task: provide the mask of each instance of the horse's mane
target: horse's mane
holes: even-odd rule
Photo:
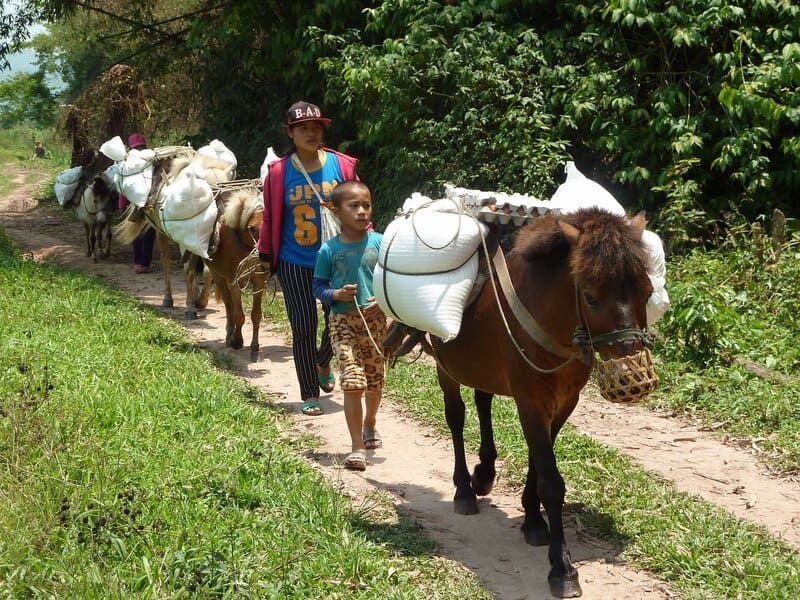
[[[529,260],[544,258],[558,263],[569,258],[571,272],[583,281],[602,281],[623,276],[632,272],[644,272],[644,250],[641,239],[645,223],[643,213],[631,219],[593,207],[579,210],[572,214],[557,216],[551,213],[520,230],[515,241],[514,250]],[[570,252],[574,243],[576,251]]]
[[[251,189],[241,189],[229,192],[224,199],[224,210],[222,220],[230,227],[241,230],[246,228],[254,212],[261,207],[261,198],[260,194],[254,195]]]

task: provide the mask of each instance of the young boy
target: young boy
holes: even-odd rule
[[[375,426],[384,380],[384,359],[377,346],[385,336],[387,327],[386,317],[377,304],[373,292],[373,271],[377,262],[382,235],[371,230],[372,202],[369,188],[361,181],[349,180],[338,184],[331,193],[332,210],[341,222],[341,233],[323,244],[317,256],[313,282],[313,295],[331,307],[330,328],[332,346],[340,369],[340,384],[344,397],[344,409],[353,449],[344,462],[345,468],[362,471],[366,468],[366,450],[382,447],[382,440]],[[362,412],[362,394],[365,398],[366,410]]]

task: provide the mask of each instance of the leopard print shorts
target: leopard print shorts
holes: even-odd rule
[[[330,316],[330,335],[340,374],[340,387],[343,391],[360,390],[378,391],[382,389],[384,380],[384,359],[369,337],[361,314],[345,314],[332,312]],[[381,314],[367,318],[370,334],[379,345],[387,333],[387,323],[385,315]]]

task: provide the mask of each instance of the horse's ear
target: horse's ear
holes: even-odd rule
[[[563,221],[558,222],[559,227],[568,240],[573,246],[576,245],[581,232],[581,230],[571,224],[567,223]]]
[[[646,222],[645,215],[644,211],[640,211],[637,215],[630,220],[631,227],[632,227],[635,233],[637,238],[641,238],[643,232],[646,226]]]

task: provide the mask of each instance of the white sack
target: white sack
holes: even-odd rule
[[[204,258],[209,258],[207,253],[211,236],[217,219],[218,211],[211,187],[199,170],[199,165],[193,162],[179,173],[172,182],[162,188],[159,204],[159,217],[167,235],[179,245],[182,251],[186,249]]]
[[[155,159],[157,154],[151,149],[132,149],[127,154],[124,160],[119,163],[115,180],[117,187],[126,197],[130,203],[140,208],[146,205],[152,186]]]
[[[648,326],[657,321],[667,311],[670,305],[669,295],[665,288],[666,274],[665,256],[661,240],[658,235],[646,229],[643,233],[642,239],[646,252],[646,267],[653,287],[653,291],[646,306]]]
[[[617,200],[601,185],[587,178],[578,170],[573,161],[568,161],[565,170],[567,175],[564,183],[559,186],[549,202],[551,209],[556,210],[563,214],[571,214],[582,208],[597,207],[619,216],[626,216],[625,210]]]
[[[227,166],[227,173],[224,178],[219,181],[230,181],[236,178],[237,160],[235,156],[220,140],[216,139],[210,142],[206,145],[197,150],[197,155],[210,157],[218,159],[224,162]]]
[[[487,230],[486,225],[475,220],[469,213],[463,215],[464,205],[449,199],[433,200],[415,193],[403,205],[405,213],[392,221],[384,232],[374,275],[374,285],[376,300],[384,312],[397,320],[448,341],[456,337],[459,332],[464,308],[477,276],[478,262],[477,251]]]
[[[103,143],[99,148],[100,152],[112,160],[116,162],[124,160],[126,153],[125,145],[120,136],[116,136],[111,139]]]
[[[54,186],[54,192],[59,203],[62,207],[72,199],[76,191],[82,180],[84,170],[84,166],[77,166],[65,170],[61,172],[56,176]]]
[[[268,147],[267,153],[263,162],[260,169],[260,177],[263,182],[268,172],[268,168],[271,163],[280,159],[274,151],[272,147]]]
[[[454,269],[462,265],[476,250],[480,244],[482,235],[486,235],[488,228],[469,214],[459,214],[460,207],[450,200],[423,201],[421,196],[408,199],[403,207],[418,206],[412,212],[394,219],[388,226],[383,235],[379,258],[381,265],[389,271],[406,274],[431,274]]]
[[[476,279],[478,268],[478,256],[476,252],[470,259],[459,268],[448,272],[429,275],[404,275],[385,271],[380,262],[376,265],[373,276],[374,293],[378,304],[385,314],[394,319],[421,330],[429,332],[447,342],[456,337],[460,329],[464,307]]]

